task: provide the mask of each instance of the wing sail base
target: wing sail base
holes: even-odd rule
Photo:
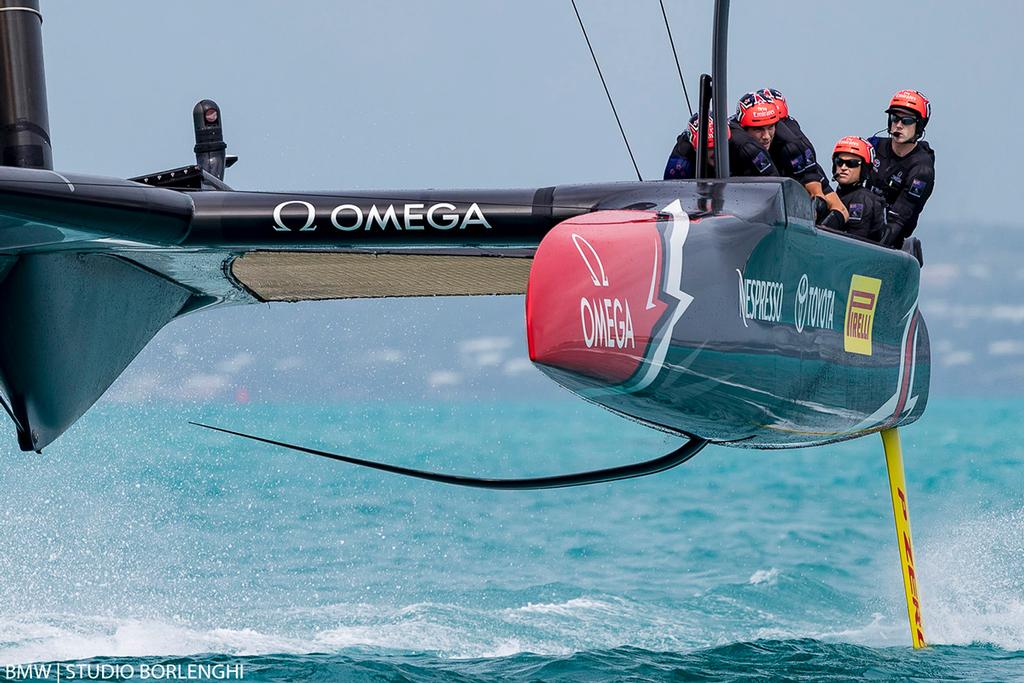
[[[248,253],[234,260],[231,266],[231,275],[261,301],[289,301],[325,299],[430,296],[456,296],[525,294],[532,259],[491,256],[434,255],[385,253],[291,252],[260,251]]]

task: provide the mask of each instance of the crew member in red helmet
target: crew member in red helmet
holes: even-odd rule
[[[825,171],[817,161],[813,145],[802,131],[797,120],[790,115],[787,100],[781,92],[774,88],[763,88],[756,92],[765,100],[774,104],[780,117],[769,151],[776,166],[783,176],[792,178],[802,184],[812,199],[821,198],[816,204],[819,208],[819,221],[824,218],[829,210],[838,211],[845,219],[847,214],[846,207],[830,185]]]
[[[730,170],[731,176],[777,176],[778,172],[766,151],[761,147],[748,135],[731,127],[726,129],[729,147]],[[664,175],[665,180],[695,178],[696,168],[696,155],[694,143],[698,135],[698,115],[695,114],[689,121],[688,130],[680,135],[667,163]],[[709,115],[709,128],[708,148],[713,151],[715,144],[715,132],[713,122]],[[714,162],[713,154],[709,154],[709,161],[713,168]]]
[[[742,131],[749,135],[763,150],[768,151],[776,132],[776,125],[779,119],[778,111],[772,102],[766,100],[760,95],[756,93],[746,93],[738,102],[736,112],[731,121],[731,127]]]
[[[886,204],[891,246],[901,247],[904,241],[916,228],[921,211],[933,191],[934,181],[934,152],[927,143],[921,140],[930,119],[931,108],[928,99],[917,90],[901,90],[892,97],[887,109],[889,137],[876,137],[869,139],[876,151],[873,173],[867,187],[884,199]]]
[[[768,152],[768,147],[774,132],[774,125],[778,118],[773,108],[762,101],[752,104],[749,110],[737,108],[737,114],[730,118],[729,124],[730,138],[730,170],[732,176],[776,177],[780,175]],[[740,122],[740,113],[744,114]]]
[[[696,177],[696,149],[693,142],[698,138],[698,115],[694,114],[690,119],[686,130],[678,136],[676,144],[670,156],[664,174],[664,180],[677,179],[692,179]],[[709,162],[714,165],[714,155],[710,153],[714,148],[715,144],[714,123],[709,115],[708,124],[708,140]]]
[[[849,217],[842,229],[851,234],[880,243],[885,242],[887,231],[885,205],[881,198],[866,188],[863,183],[872,175],[874,156],[874,149],[866,140],[855,136],[846,136],[835,144],[832,155],[832,174],[838,185],[837,195],[848,210]]]

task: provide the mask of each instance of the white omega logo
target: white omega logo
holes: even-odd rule
[[[298,200],[293,200],[278,204],[273,211],[274,225],[275,231],[289,231],[293,230],[284,224],[282,213],[284,208],[292,204],[304,206],[307,212],[305,224],[298,231],[312,231],[316,229],[315,220],[315,208],[309,202]]]

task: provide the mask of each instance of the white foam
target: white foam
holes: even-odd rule
[[[224,629],[202,630],[163,621],[96,617],[85,618],[68,615],[39,615],[35,617],[22,617],[13,622],[0,622],[0,629],[6,642],[0,642],[0,665],[44,661],[73,660],[97,657],[183,656],[211,652],[239,655],[310,652],[303,642],[264,634],[252,629]]]
[[[479,656],[485,658],[506,657],[529,651],[534,652],[524,645],[523,641],[518,638],[503,638],[495,641],[492,649],[483,651]],[[566,655],[571,654],[571,650],[564,648],[559,648],[554,651],[546,653],[556,655]]]
[[[891,614],[873,613],[868,623],[862,625],[845,628],[837,628],[810,634],[812,638],[828,641],[854,643],[867,646],[880,647],[899,645],[910,645],[910,639],[904,611]]]
[[[974,643],[987,643],[1009,650],[1024,651],[1024,509],[1015,512],[983,514],[973,517],[922,540],[918,554],[919,587],[926,640],[932,643],[966,645]]]
[[[584,612],[601,611],[605,612],[614,610],[615,606],[611,603],[589,598],[575,598],[559,603],[527,603],[527,605],[512,609],[511,612],[524,613],[551,614],[570,617],[580,617]]]
[[[358,647],[434,653],[447,658],[502,657],[524,652],[548,655],[566,655],[574,650],[564,645],[564,634],[541,629],[531,638],[514,632],[534,608],[530,605],[506,610],[486,610],[431,603],[417,603],[404,606],[378,606],[362,604],[334,605],[291,613],[308,617],[301,628],[204,628],[162,620],[46,614],[20,616],[15,619],[0,619],[0,666],[48,661],[73,660],[102,657],[185,656],[214,652],[239,656],[335,652]],[[571,615],[576,610],[605,609],[608,603],[583,598],[565,603],[542,606],[535,614]],[[507,618],[521,611],[520,618]]]
[[[778,582],[779,571],[777,568],[772,567],[772,568],[765,570],[758,570],[753,573],[748,580],[749,585],[763,585],[761,584],[774,585]]]

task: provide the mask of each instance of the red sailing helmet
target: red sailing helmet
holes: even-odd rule
[[[776,124],[781,117],[773,101],[767,99],[760,93],[748,93],[739,99],[735,117],[737,122],[744,127],[762,127]]]
[[[900,109],[907,110],[917,115],[919,122],[919,128],[922,129],[926,126],[930,118],[931,110],[929,101],[920,91],[914,90],[900,90],[891,97],[886,113],[892,113],[893,109]]]
[[[785,96],[778,90],[774,88],[762,88],[759,92],[766,100],[774,103],[778,112],[780,120],[789,117],[788,105]]]
[[[856,136],[846,136],[839,140],[835,145],[832,154],[833,158],[840,153],[846,153],[853,154],[862,159],[865,165],[869,168],[873,165],[875,154],[874,147],[864,139]]]
[[[698,125],[698,114],[694,114],[689,121],[690,136],[691,144],[697,140],[699,134]],[[708,149],[714,149],[715,145],[715,136],[713,119],[709,114],[708,121]],[[731,139],[731,130],[727,128],[727,139]]]

